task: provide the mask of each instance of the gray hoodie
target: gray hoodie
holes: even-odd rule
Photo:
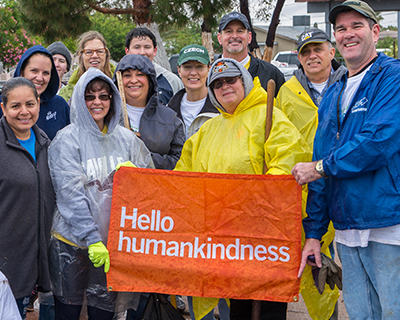
[[[130,161],[139,167],[153,167],[150,153],[141,140],[131,131],[119,125],[121,114],[121,99],[118,91],[111,79],[97,69],[91,67],[79,80],[76,85],[71,100],[71,124],[58,132],[49,149],[49,164],[51,176],[55,191],[57,207],[53,222],[53,231],[81,247],[86,247],[99,241],[107,242],[111,204],[113,177],[113,171],[118,163]],[[84,98],[85,89],[89,82],[98,77],[108,82],[112,89],[113,102],[112,106],[115,112],[108,125],[108,132],[103,135],[87,109]]]

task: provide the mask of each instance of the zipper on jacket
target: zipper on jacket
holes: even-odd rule
[[[346,78],[340,92],[337,102],[337,127],[336,140],[339,140],[340,138],[341,120],[341,111],[340,104],[342,95],[345,89],[346,84],[347,80],[347,78]]]

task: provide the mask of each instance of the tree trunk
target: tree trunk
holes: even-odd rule
[[[280,21],[279,20],[280,13],[285,2],[285,0],[278,0],[272,17],[266,40],[265,50],[264,51],[263,60],[270,62],[271,62],[272,58],[272,55],[273,45],[275,37],[276,29]]]
[[[212,35],[211,28],[208,27],[206,22],[206,18],[204,18],[204,20],[201,26],[202,34],[202,45],[207,49],[211,64],[214,60],[214,53]]]
[[[256,57],[261,59],[261,55],[260,50],[257,51],[259,48],[258,44],[256,40],[256,33],[253,28],[249,11],[249,5],[248,0],[240,0],[240,9],[241,13],[245,15],[247,18],[249,22],[252,35],[251,43],[249,45],[249,51]]]

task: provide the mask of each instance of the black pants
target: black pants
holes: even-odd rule
[[[54,297],[55,303],[55,320],[79,320],[80,315],[82,307],[82,305],[71,305],[62,303],[57,297]],[[97,308],[88,306],[88,320],[113,320],[114,313]]]
[[[278,302],[262,301],[261,306],[260,320],[286,320],[287,308],[287,303]],[[230,320],[251,320],[252,316],[252,300],[242,300],[230,299]]]

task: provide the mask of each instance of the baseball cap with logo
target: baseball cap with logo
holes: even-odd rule
[[[357,11],[357,12],[366,17],[372,19],[375,23],[379,23],[376,15],[372,8],[365,2],[361,1],[356,1],[348,0],[339,5],[335,6],[330,12],[329,17],[329,21],[333,24],[335,24],[336,19],[338,15],[339,14],[344,11],[348,11],[350,9]]]
[[[207,49],[201,45],[193,44],[194,45],[189,45],[181,49],[177,62],[178,67],[179,66],[186,62],[191,61],[197,61],[205,65],[209,65],[210,61],[209,55]]]
[[[233,63],[231,61],[227,61],[223,59],[220,60],[222,61],[216,61],[210,71],[211,72],[211,76],[209,80],[210,85],[215,80],[219,78],[226,78],[238,76],[241,76],[242,74],[238,67]]]
[[[251,31],[249,23],[247,18],[244,14],[237,12],[232,12],[227,14],[222,17],[220,22],[218,32],[220,32],[225,29],[228,24],[233,21],[240,21],[244,26],[247,30]]]
[[[325,32],[319,29],[315,28],[311,29],[309,29],[300,34],[297,44],[297,50],[300,55],[300,53],[304,46],[310,43],[323,43],[327,41],[331,42],[331,41],[328,36]]]

